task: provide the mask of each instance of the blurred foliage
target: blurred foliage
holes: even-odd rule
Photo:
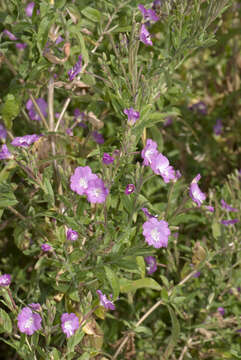
[[[45,359],[47,353],[50,359],[126,359],[151,360],[226,359],[240,359],[241,297],[240,207],[241,193],[241,121],[240,78],[241,74],[240,1],[209,0],[164,0],[155,6],[160,20],[147,28],[152,35],[153,47],[147,46],[139,41],[140,24],[143,20],[136,1],[46,1],[36,1],[32,16],[28,18],[25,13],[26,1],[0,1],[0,121],[9,130],[6,142],[14,156],[0,163],[0,229],[1,273],[12,274],[11,292],[18,310],[30,303],[41,302],[45,328],[30,337],[17,333],[17,312],[13,309],[7,290],[0,287],[1,303],[0,320],[1,346],[8,359]],[[89,165],[112,188],[105,205],[93,205],[69,189],[69,179],[76,167]],[[183,175],[178,181],[166,185],[150,168],[142,168],[140,152],[149,137],[158,143],[158,148]],[[147,245],[142,234],[142,225],[146,220],[141,207],[148,207],[151,213],[168,221],[172,233],[167,249],[154,249]],[[53,127],[49,112],[45,122],[30,120],[25,103],[31,97],[45,99],[57,114],[65,109],[62,122],[56,114]],[[63,312],[74,312],[80,320],[89,313],[86,324],[67,340],[60,327],[60,317]],[[198,173],[202,174],[201,187],[209,197],[201,208],[196,207],[188,195],[189,184]],[[10,143],[13,137],[33,133],[44,134],[42,138],[28,149],[12,147]],[[97,289],[113,294],[116,310],[112,312],[98,306]],[[132,127],[127,126],[123,109],[130,107],[140,111],[140,120]],[[81,53],[84,66],[78,79],[70,82],[67,75]],[[144,257],[149,255],[157,256],[158,269],[151,277],[146,273]],[[104,151],[116,155],[114,164],[108,167],[101,162]],[[75,242],[66,241],[66,227],[78,231],[80,239]],[[236,214],[228,213],[220,204],[221,198],[239,210]],[[128,183],[136,184],[137,191],[128,196],[123,192]],[[52,245],[55,253],[43,253],[40,247],[44,242]],[[106,141],[98,145],[92,136],[94,131],[100,132]],[[239,218],[239,223],[229,226],[221,225],[221,220]],[[77,108],[83,113],[81,119],[86,127],[81,127],[73,112]],[[13,42],[3,32],[6,28],[18,38]],[[139,324],[140,319],[156,304],[160,305]],[[222,125],[219,135],[214,132],[218,118]],[[16,49],[16,42],[27,43],[25,50]],[[51,105],[50,86],[54,83],[54,99]],[[204,205],[214,206],[214,213],[208,212]],[[218,306],[226,309],[223,317],[218,311]],[[66,135],[66,130],[72,127],[73,136]],[[64,39],[57,46],[56,39],[60,36]],[[118,352],[124,340],[122,352]]]

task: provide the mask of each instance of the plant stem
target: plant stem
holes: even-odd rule
[[[175,183],[174,180],[169,188],[168,195],[168,200],[165,213],[165,218],[167,219],[170,206],[171,203],[171,199],[174,188]]]
[[[65,102],[59,117],[56,125],[54,131],[57,132],[61,121],[62,121],[63,117],[68,106],[71,100],[71,99],[72,98],[68,97]]]
[[[17,309],[17,307],[15,303],[10,289],[8,288],[7,287],[7,291],[12,304],[14,310],[16,311]]]
[[[138,327],[147,317],[161,305],[165,305],[162,300],[160,300],[150,308],[141,318],[134,326],[134,329]],[[168,296],[170,296],[174,290],[175,289],[180,286],[187,282],[197,271],[197,269],[195,269],[195,270],[188,274],[181,282],[168,292]],[[118,356],[123,348],[127,342],[129,338],[129,332],[124,338],[118,348],[113,357],[113,360],[117,359]]]
[[[49,127],[45,118],[34,97],[30,91],[29,94],[31,101],[32,101],[36,111],[40,117],[44,124],[47,130],[49,130]]]

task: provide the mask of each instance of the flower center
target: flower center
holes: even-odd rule
[[[151,232],[151,236],[156,243],[157,241],[158,243],[160,234],[157,228],[154,228]]]
[[[66,321],[64,325],[65,329],[69,332],[70,332],[71,335],[73,332],[72,325],[71,321]]]
[[[87,188],[87,182],[84,178],[80,178],[79,183],[80,187]]]
[[[145,154],[146,157],[151,164],[151,158],[153,154],[153,150],[147,150]]]
[[[71,240],[73,241],[77,240],[78,236],[76,233],[72,233],[71,236]]]
[[[201,198],[201,193],[197,190],[199,189],[195,189],[193,192],[194,199],[195,198],[199,200],[203,200]]]
[[[95,188],[97,189],[93,189],[92,193],[94,197],[95,196],[97,198],[101,195],[102,191],[101,193],[101,189]]]
[[[33,317],[30,317],[26,322],[24,326],[26,327],[24,328],[28,328],[32,327],[33,323]]]

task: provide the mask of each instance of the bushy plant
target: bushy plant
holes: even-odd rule
[[[239,359],[241,323],[240,312],[240,217],[241,181],[240,166],[240,101],[237,95],[240,88],[240,41],[238,37],[240,9],[239,2],[223,0],[157,0],[146,5],[133,1],[86,1],[47,0],[31,2],[1,1],[1,109],[0,137],[2,142],[0,172],[1,259],[0,292],[1,297],[0,324],[2,347],[7,359],[100,359],[174,359]]]

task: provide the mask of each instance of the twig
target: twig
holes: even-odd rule
[[[104,30],[97,41],[95,46],[93,50],[91,51],[92,55],[96,51],[103,39],[105,34],[106,34],[115,28],[115,26],[111,29],[109,29],[110,26],[115,16],[121,8],[125,6],[128,2],[128,1],[121,4],[115,9],[115,10],[111,16],[110,16],[108,21],[106,25]]]
[[[57,132],[61,121],[62,121],[63,117],[68,106],[71,100],[71,99],[72,98],[68,97],[65,102],[59,117],[56,125],[54,131]]]
[[[141,318],[134,326],[134,328],[138,327],[147,317],[161,305],[165,305],[164,304],[162,300],[160,300],[150,308]],[[113,358],[113,360],[117,359],[118,356],[127,342],[129,338],[129,332],[124,338],[121,343],[114,355]],[[168,296],[170,296],[175,288],[176,288],[182,285],[187,281],[195,274],[197,270],[194,270],[184,278],[181,282],[168,292]]]
[[[26,218],[15,209],[11,206],[8,206],[8,209],[13,213],[20,218],[22,219],[20,220],[26,221]]]
[[[51,76],[49,81],[48,88],[48,104],[49,122],[49,130],[53,132],[54,130],[54,81],[52,76]],[[51,142],[52,154],[54,158],[56,155],[55,141],[52,135],[51,138]],[[56,160],[54,160],[54,168],[57,176],[58,178],[58,174],[57,164]]]
[[[7,287],[7,291],[12,304],[14,310],[16,311],[17,309],[17,307],[15,303],[10,289],[8,288]]]
[[[29,94],[31,101],[32,101],[35,108],[35,109],[43,122],[47,130],[49,130],[49,127],[45,118],[35,99],[31,92],[29,92]]]
[[[52,76],[51,76],[49,81],[48,88],[48,104],[49,122],[49,129],[50,131],[54,131],[54,81]]]
[[[189,346],[191,345],[192,341],[192,339],[190,338],[187,343],[183,349],[181,354],[178,360],[183,360],[184,356],[187,351]]]

